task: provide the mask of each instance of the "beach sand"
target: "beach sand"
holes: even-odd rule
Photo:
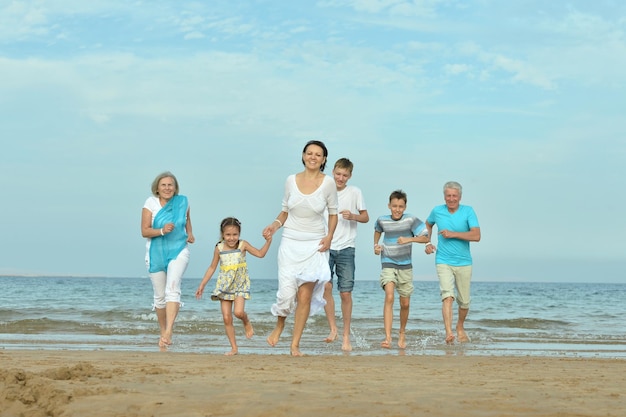
[[[580,359],[545,357],[425,356],[404,356],[395,351],[379,356],[348,355],[291,357],[284,354],[223,356],[187,353],[154,352],[17,350],[0,350],[0,416],[23,417],[54,416],[132,416],[265,416],[269,417],[348,416],[563,416],[623,416],[626,409],[626,361],[609,359]]]

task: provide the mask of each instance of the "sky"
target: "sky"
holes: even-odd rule
[[[0,220],[0,274],[145,277],[145,242],[140,233],[141,209],[156,175],[169,169],[178,178],[181,194],[188,195],[195,238],[186,277],[200,278],[210,263],[221,219],[233,215],[242,221],[242,237],[258,248],[264,243],[260,231],[279,214],[285,177],[302,170],[301,151],[308,139],[322,140],[329,148],[327,175],[336,159],[347,156],[356,165],[350,184],[362,188],[371,221],[358,227],[356,280],[378,280],[380,260],[372,251],[374,219],[388,213],[388,196],[398,188],[408,193],[407,212],[425,220],[433,206],[443,203],[443,184],[451,179],[463,184],[463,202],[476,210],[483,238],[472,246],[475,281],[624,282],[626,218],[623,214],[626,145],[626,3],[615,0],[509,0],[330,0],[289,2],[284,0],[138,1],[90,0],[0,1],[0,175],[5,185]],[[251,278],[275,279],[278,234],[264,260],[248,256]],[[414,279],[435,280],[434,260],[416,245],[413,253]]]

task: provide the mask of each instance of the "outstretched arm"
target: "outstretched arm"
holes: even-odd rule
[[[196,298],[199,299],[202,297],[203,292],[206,285],[209,281],[217,268],[220,259],[219,254],[219,250],[216,244],[214,251],[213,259],[210,265],[207,269],[200,284],[199,284],[198,288],[195,293]]]
[[[282,210],[278,215],[274,220],[274,221],[264,228],[262,234],[265,239],[268,239],[272,237],[276,231],[284,225],[288,217],[288,213]]]
[[[263,258],[266,254],[269,249],[270,245],[271,245],[272,237],[268,237],[263,246],[259,250],[244,240],[242,246],[242,250],[249,253],[254,256],[259,258]]]

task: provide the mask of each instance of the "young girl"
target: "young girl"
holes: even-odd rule
[[[244,240],[240,240],[241,222],[235,218],[229,217],[222,220],[220,228],[221,240],[216,244],[213,259],[204,276],[195,294],[197,299],[201,298],[205,287],[217,268],[219,262],[220,269],[215,289],[211,295],[211,300],[220,300],[221,308],[225,330],[231,346],[231,351],[225,355],[236,355],[238,351],[233,323],[233,315],[243,321],[246,337],[250,338],[255,334],[250,321],[244,309],[245,305],[245,300],[250,298],[250,281],[245,256],[246,252],[262,259],[266,254],[270,246],[272,238],[267,236],[265,243],[261,249],[257,249]]]

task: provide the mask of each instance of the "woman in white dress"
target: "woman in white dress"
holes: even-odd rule
[[[328,259],[330,246],[338,220],[337,215],[338,201],[336,187],[333,179],[323,173],[327,161],[328,151],[323,142],[314,140],[305,145],[302,154],[303,171],[287,177],[281,211],[275,220],[263,230],[263,235],[266,239],[272,236],[279,228],[283,227],[281,242],[278,251],[278,287],[276,303],[271,306],[271,313],[277,317],[276,327],[267,338],[268,344],[273,347],[277,344],[284,329],[286,317],[295,310],[294,326],[290,351],[292,356],[302,356],[299,345],[308,317],[323,309],[325,302],[323,297],[324,285],[331,277]]]

